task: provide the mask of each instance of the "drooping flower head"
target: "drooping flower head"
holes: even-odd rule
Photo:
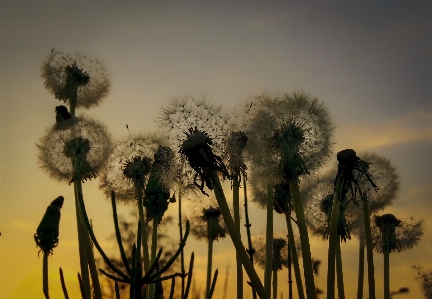
[[[57,247],[59,240],[59,223],[61,214],[60,210],[62,207],[64,199],[61,195],[51,202],[51,203],[48,207],[38,227],[34,237],[37,247],[39,247],[41,251],[45,252],[52,253],[53,248]]]
[[[210,201],[202,201],[194,207],[189,216],[191,225],[191,234],[199,240],[218,240],[218,238],[225,238],[228,233],[226,226],[223,220],[221,212],[214,198],[210,198]]]
[[[42,168],[46,170],[50,176],[60,181],[66,181],[70,183],[77,180],[84,181],[97,177],[99,171],[103,166],[109,154],[111,145],[111,139],[104,125],[94,120],[83,117],[74,117],[69,120],[64,122],[57,122],[52,128],[48,130],[47,134],[41,138],[38,145],[39,153],[39,160]]]
[[[188,162],[190,167],[196,172],[194,182],[203,194],[207,194],[204,190],[204,185],[211,190],[213,187],[211,180],[211,171],[215,171],[224,177],[230,177],[227,169],[223,161],[224,155],[222,144],[223,139],[226,135],[228,114],[223,113],[222,108],[210,104],[203,98],[196,98],[191,95],[171,99],[170,104],[163,108],[157,120],[159,126],[162,131],[168,134],[169,138],[175,142],[179,152]]]
[[[375,216],[375,227],[372,228],[372,233],[373,245],[377,252],[381,253],[385,251],[386,252],[398,251],[399,252],[405,250],[410,249],[417,244],[423,234],[423,222],[422,220],[415,222],[405,223],[398,219],[392,214],[387,214],[380,216]]]
[[[274,182],[296,178],[302,175],[314,172],[326,163],[332,150],[333,142],[332,138],[334,129],[331,119],[325,105],[316,98],[311,97],[303,92],[293,92],[295,93],[272,96],[264,95],[257,98],[250,107],[248,120],[249,126],[248,134],[249,140],[247,150],[254,166],[268,168],[269,180],[273,177]]]
[[[42,68],[42,76],[45,80],[45,87],[54,94],[54,97],[65,102],[70,101],[72,97],[77,96],[77,101],[76,106],[79,107],[89,108],[93,106],[98,106],[103,99],[107,96],[110,87],[107,71],[100,61],[88,57],[80,54],[68,54],[58,51],[53,50],[44,62]]]
[[[132,203],[136,198],[136,188],[140,188],[139,192],[143,194],[146,183],[151,171],[154,157],[160,146],[167,146],[167,140],[155,134],[134,134],[126,137],[115,145],[109,157],[105,168],[101,176],[101,182],[100,187],[109,199],[111,195],[111,190],[115,192],[117,200],[125,202],[131,201]]]

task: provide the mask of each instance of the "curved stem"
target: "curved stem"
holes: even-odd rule
[[[241,240],[240,236],[237,232],[236,227],[230,213],[229,209],[221,184],[216,172],[213,169],[211,172],[211,180],[214,186],[214,192],[220,209],[231,238],[236,250],[236,251],[240,258],[253,287],[256,291],[261,299],[269,298],[247,254],[244,246]]]
[[[289,181],[291,191],[292,199],[294,203],[294,207],[297,219],[298,229],[299,229],[302,253],[305,282],[307,298],[310,299],[316,299],[316,293],[314,279],[312,261],[310,247],[308,232],[307,228],[306,223],[303,206],[300,196],[299,188],[297,179],[295,178]]]
[[[267,185],[267,195],[266,218],[266,249],[265,253],[266,259],[265,258],[264,280],[264,287],[266,290],[269,297],[271,297],[271,285],[272,267],[273,245],[273,185],[269,183]]]

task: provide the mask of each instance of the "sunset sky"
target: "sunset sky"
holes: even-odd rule
[[[55,120],[54,107],[60,104],[44,87],[40,66],[52,48],[69,53],[79,52],[101,60],[109,71],[112,85],[109,95],[99,107],[88,110],[77,109],[77,115],[85,114],[105,123],[114,138],[120,138],[128,134],[126,123],[132,133],[153,132],[158,111],[171,97],[189,93],[203,95],[230,110],[262,93],[279,93],[303,90],[325,102],[336,125],[335,152],[351,147],[359,153],[372,152],[390,159],[400,177],[400,190],[394,205],[382,213],[394,213],[400,220],[425,219],[425,233],[419,245],[408,251],[391,254],[391,290],[409,286],[411,298],[422,298],[413,265],[432,269],[432,170],[432,1],[337,1],[1,1],[0,21],[1,171],[0,232],[0,298],[42,298],[42,260],[32,238],[47,206],[59,195],[65,196],[60,225],[60,242],[49,261],[51,298],[61,298],[58,268],[63,267],[71,297],[77,299],[79,290],[76,274],[79,269],[73,188],[64,183],[53,180],[39,168],[36,144]],[[108,248],[115,248],[109,238],[114,233],[110,203],[98,189],[98,179],[84,183],[84,195],[88,212],[99,240]],[[222,297],[226,266],[230,266],[230,290],[234,290],[235,257],[231,240],[215,242],[214,268],[219,267],[219,277],[214,299]],[[358,240],[354,238],[342,246],[347,298],[354,298],[357,286],[357,270]],[[203,290],[206,267],[206,244],[189,238],[186,248],[187,263],[191,250],[197,255],[195,275]],[[324,289],[326,285],[327,242],[312,237],[312,256],[324,261],[316,285]],[[252,204],[252,234],[259,235],[265,232],[264,212]],[[375,254],[377,298],[382,298],[383,285],[382,255]],[[278,277],[283,298],[287,298],[286,269]],[[284,219],[276,219],[275,234],[286,234]],[[177,205],[173,205],[168,212],[175,216]],[[177,228],[173,226],[173,239],[178,238]],[[122,208],[121,212],[128,216],[128,208]],[[245,294],[251,298],[249,289],[245,288]]]

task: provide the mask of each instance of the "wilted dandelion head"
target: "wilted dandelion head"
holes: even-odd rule
[[[333,169],[323,174],[309,179],[301,191],[307,224],[311,230],[312,234],[327,239],[329,235],[330,227],[330,223],[334,198],[334,178],[336,174],[336,169]],[[337,227],[337,233],[341,240],[345,241],[352,238],[350,234],[353,228],[358,226],[357,210],[362,211],[358,206],[349,205],[345,202],[340,202],[339,217]]]
[[[51,177],[61,181],[64,180],[70,183],[77,180],[83,181],[90,179],[95,178],[105,162],[109,154],[111,143],[111,139],[104,125],[94,120],[83,117],[75,117],[71,119],[71,123],[67,122],[63,125],[55,124],[52,128],[48,130],[46,135],[41,138],[38,145],[39,153],[39,159],[41,167],[47,171]]]
[[[390,252],[395,251],[399,252],[405,250],[410,249],[417,244],[423,234],[424,229],[422,220],[414,222],[412,218],[409,224],[398,219],[392,214],[386,214],[384,215],[374,217],[375,225],[372,229],[372,233],[373,245],[377,252],[381,253],[385,251]]]
[[[326,163],[332,151],[334,126],[325,105],[317,99],[302,92],[293,92],[295,93],[272,96],[264,95],[256,98],[248,112],[249,116],[246,121],[249,125],[247,133],[249,140],[247,151],[254,165],[262,165],[264,161],[268,166],[268,179],[273,178],[274,181],[296,178],[301,175],[314,172]]]
[[[134,201],[136,198],[136,188],[139,188],[141,192],[144,192],[145,184],[151,171],[154,156],[160,146],[167,146],[167,140],[155,134],[134,134],[126,137],[115,144],[110,154],[105,168],[101,176],[101,180],[100,187],[108,198],[111,196],[111,192],[114,191],[116,195],[116,199],[123,202]]]
[[[191,234],[199,240],[218,240],[218,238],[225,238],[228,233],[227,229],[220,210],[215,199],[211,196],[210,201],[202,201],[194,207],[190,214]]]
[[[227,127],[228,115],[223,112],[221,107],[217,107],[210,104],[203,98],[198,99],[188,94],[187,96],[171,99],[170,103],[162,109],[157,121],[160,128],[174,142],[174,146],[189,163],[189,165],[197,174],[194,181],[195,185],[205,194],[204,185],[211,189],[213,188],[210,176],[211,171],[215,171],[225,177],[229,177],[228,171],[223,161],[224,155],[222,143]]]
[[[81,107],[88,108],[99,105],[102,100],[107,96],[110,85],[107,72],[101,62],[97,60],[91,59],[84,55],[78,54],[68,54],[58,51],[53,50],[44,62],[42,68],[42,76],[45,80],[45,87],[53,93],[56,98],[65,102],[71,99],[74,93],[77,93],[77,107]]]

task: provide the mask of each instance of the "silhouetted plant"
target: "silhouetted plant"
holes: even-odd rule
[[[432,271],[425,271],[418,266],[414,266],[414,268],[417,272],[418,276],[415,278],[420,281],[420,285],[422,293],[426,299],[431,299],[432,297]]]
[[[36,245],[40,250],[38,254],[42,251],[43,253],[43,292],[46,298],[49,299],[48,271],[48,256],[53,254],[53,249],[58,245],[59,239],[59,224],[61,215],[60,210],[62,207],[64,199],[61,195],[51,202],[51,204],[47,208],[45,213],[40,223],[37,228],[34,238]]]
[[[101,102],[108,94],[110,85],[108,73],[100,61],[88,57],[77,53],[69,54],[59,51],[53,49],[50,54],[43,63],[42,68],[42,76],[45,80],[44,83],[46,88],[54,95],[56,99],[61,100],[70,104],[70,111],[73,116],[75,115],[75,107],[80,107],[89,108],[93,106],[98,106]]]
[[[424,229],[422,220],[415,222],[405,223],[398,219],[392,214],[387,214],[380,216],[375,216],[375,225],[373,228],[373,241],[375,250],[380,253],[383,253],[384,259],[384,299],[390,299],[390,285],[389,256],[391,252],[402,251],[410,249],[417,244],[423,234]]]

